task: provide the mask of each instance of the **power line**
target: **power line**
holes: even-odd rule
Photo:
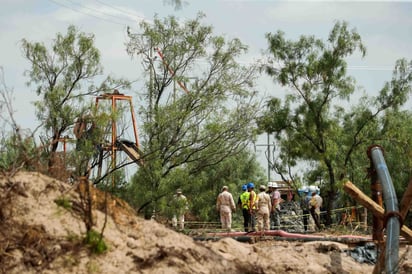
[[[126,17],[121,17],[111,14],[100,11],[94,8],[89,7],[71,0],[65,0],[75,5],[74,7],[67,5],[55,0],[48,0],[58,5],[76,12],[102,20],[111,23],[124,26],[128,24],[106,18],[84,11],[84,9],[107,16],[113,17],[113,18],[125,21],[134,22],[130,17],[136,17],[136,21],[141,20],[147,21],[145,18],[137,16],[137,15],[120,8],[116,7],[116,6],[105,3],[99,0],[93,0],[99,3],[103,6],[106,6],[112,9],[117,11]],[[348,66],[347,68],[348,70],[373,71],[392,71],[394,67],[386,66],[382,65],[382,66],[376,65],[378,66]],[[239,63],[249,64],[254,63],[249,61],[239,61]],[[80,6],[80,8],[76,7],[76,6]]]
[[[130,16],[135,17],[142,21],[146,21],[147,20],[143,17],[141,17],[124,9],[117,7],[116,6],[105,3],[104,2],[99,0],[94,0],[104,6],[110,7],[112,9],[119,11],[119,12]]]
[[[83,10],[75,8],[59,2],[55,0],[48,0],[58,5],[84,15],[91,16],[98,19],[114,24],[121,25],[123,26],[127,24],[123,23],[122,23],[98,16],[97,15],[86,12],[83,11]]]
[[[72,4],[80,6],[83,9],[90,10],[90,11],[99,13],[105,16],[113,17],[113,18],[122,20],[131,21],[135,21],[126,16],[126,19],[125,17],[121,17],[114,15],[110,13],[105,12],[98,9],[87,6],[81,3],[76,2],[72,0],[65,0],[67,1],[72,3]]]

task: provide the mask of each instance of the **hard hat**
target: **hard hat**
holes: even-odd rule
[[[247,190],[247,184],[243,184],[245,185],[242,185],[242,189],[243,191]]]
[[[176,190],[176,194],[181,194],[182,192],[182,190],[180,188]]]
[[[247,188],[254,188],[254,183],[253,182],[249,182],[247,185]]]
[[[259,190],[262,191],[266,190],[266,187],[264,185],[260,185]]]
[[[272,182],[268,182],[268,187],[270,187],[268,188],[273,187],[273,183]]]
[[[277,188],[278,186],[279,185],[275,182],[273,182],[272,185],[272,187]]]
[[[228,186],[223,186],[222,188],[222,192],[224,190],[228,190]]]

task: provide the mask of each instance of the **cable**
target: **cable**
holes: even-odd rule
[[[77,9],[74,8],[59,2],[54,0],[48,0],[58,5],[63,7],[74,11],[88,16],[91,16],[98,19],[103,20],[110,23],[124,26],[125,25],[127,24],[123,23],[122,23],[97,16],[93,14],[88,13],[81,10]]]
[[[110,8],[119,12],[125,16],[125,18],[123,17],[116,16],[112,14],[106,13],[98,10],[70,0],[65,0],[75,5],[79,5],[82,8],[95,12],[99,13],[105,16],[109,16],[120,20],[129,21],[133,22],[133,20],[129,18],[130,16],[135,17],[139,20],[144,21],[148,21],[143,17],[141,17],[128,11],[106,3],[102,1],[98,0],[93,0],[104,6],[110,7]],[[82,14],[94,17],[98,19],[106,21],[111,23],[121,25],[123,26],[127,24],[116,21],[110,20],[106,18],[100,17],[94,14],[88,13],[83,11],[79,9],[74,8],[59,2],[55,0],[48,0],[58,5]],[[390,66],[348,66],[347,69],[350,70],[376,71],[391,71],[394,69]],[[241,63],[250,64],[250,61],[238,61]]]
[[[129,21],[135,21],[127,17],[121,17],[114,15],[110,13],[105,12],[98,9],[87,6],[81,3],[76,2],[72,0],[65,0],[75,5],[76,7],[77,5],[79,6],[83,9],[85,9],[90,10],[90,11],[99,13],[105,16],[109,16],[114,18],[117,19]]]
[[[111,8],[120,12],[121,13],[134,17],[136,17],[140,20],[142,21],[146,21],[147,20],[143,17],[141,17],[137,15],[127,11],[127,10],[119,8],[115,6],[105,3],[104,2],[99,0],[94,0],[99,3],[100,3],[100,4]]]

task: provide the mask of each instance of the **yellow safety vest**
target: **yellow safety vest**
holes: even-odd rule
[[[256,209],[256,204],[258,200],[257,194],[252,190],[253,191],[249,192],[249,204],[248,208]]]
[[[240,195],[241,205],[242,203],[242,209],[245,208],[243,209],[248,209],[249,207],[249,203],[248,205],[250,193],[247,191],[246,191],[244,192]]]

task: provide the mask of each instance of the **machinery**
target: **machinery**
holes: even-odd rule
[[[117,164],[117,151],[122,151],[126,153],[130,158],[134,162],[140,166],[144,164],[141,158],[140,146],[138,136],[136,121],[132,101],[132,97],[122,94],[120,94],[116,89],[114,92],[109,94],[107,93],[97,97],[96,100],[96,109],[99,110],[99,105],[105,100],[109,101],[111,108],[111,112],[114,113],[117,111],[119,101],[125,101],[129,106],[133,128],[133,141],[128,140],[119,138],[118,133],[117,121],[114,119],[112,119],[111,124],[111,140],[107,143],[103,143],[101,147],[101,151],[100,156],[98,167],[98,177],[100,177],[102,171],[103,153],[101,152],[106,151],[110,153],[111,159],[111,166],[113,170]]]

